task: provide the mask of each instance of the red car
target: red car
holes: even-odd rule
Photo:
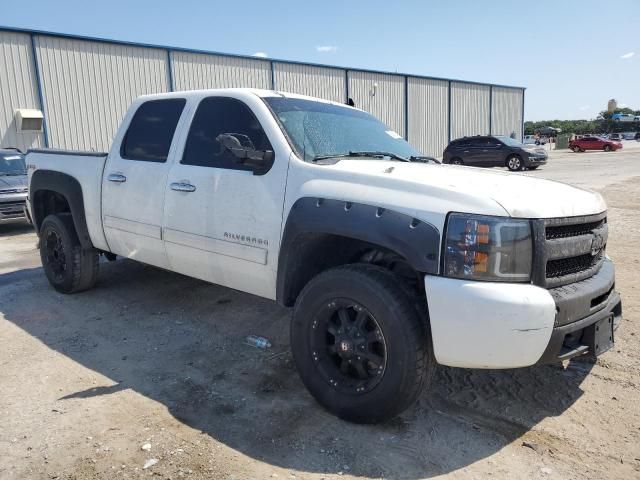
[[[593,150],[614,151],[622,148],[622,143],[594,136],[587,136],[580,139],[570,141],[569,148],[575,152],[583,152],[587,150]]]

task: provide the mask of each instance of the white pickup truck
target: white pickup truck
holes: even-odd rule
[[[33,149],[27,156],[30,213],[38,233],[44,271],[54,289],[71,294],[94,286],[101,255],[112,261],[121,256],[277,301],[293,310],[290,346],[302,380],[319,403],[342,418],[358,422],[380,422],[401,412],[414,402],[438,364],[456,367],[503,369],[560,361],[584,354],[596,355],[610,348],[622,314],[620,297],[614,289],[614,266],[605,253],[608,232],[606,206],[600,195],[570,186],[513,173],[439,164],[419,155],[401,136],[365,112],[349,106],[287,93],[246,89],[224,89],[143,96],[131,104],[108,154]]]

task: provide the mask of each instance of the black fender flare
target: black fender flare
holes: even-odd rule
[[[417,271],[427,274],[437,274],[439,269],[440,244],[441,238],[440,233],[435,226],[408,215],[384,208],[366,204],[339,200],[304,197],[297,200],[292,207],[287,218],[280,247],[276,292],[277,302],[284,305],[290,303],[288,299],[291,279],[291,272],[296,266],[296,240],[304,234],[311,233],[335,235],[359,240],[383,247],[400,255]]]
[[[84,205],[82,188],[77,179],[70,175],[60,172],[42,169],[44,170],[36,170],[32,175],[30,183],[29,199],[35,230],[39,233],[41,224],[44,219],[44,205],[38,203],[38,191],[52,191],[59,194],[65,198],[70,208],[72,217],[78,238],[83,248],[89,249],[93,247],[88,230]]]

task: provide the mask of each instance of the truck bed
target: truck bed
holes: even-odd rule
[[[30,185],[33,174],[39,170],[48,170],[63,173],[76,179],[81,186],[88,231],[94,246],[100,249],[108,249],[102,225],[101,212],[101,200],[102,178],[106,160],[108,154],[103,152],[65,150],[53,149],[32,149],[27,152],[26,161]]]

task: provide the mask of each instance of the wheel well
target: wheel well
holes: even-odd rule
[[[75,229],[83,248],[93,248],[87,225],[81,184],[75,178],[65,173],[43,169],[34,171],[30,181],[30,204],[35,228],[37,233],[45,217],[50,214],[71,213]]]
[[[292,246],[294,250],[290,255],[284,272],[278,272],[286,277],[279,284],[278,301],[285,306],[293,306],[298,296],[306,284],[314,277],[325,270],[342,265],[358,263],[364,263],[380,266],[395,273],[403,279],[408,289],[418,292],[424,292],[424,286],[421,279],[422,275],[412,267],[406,259],[397,253],[387,248],[357,239],[333,234],[315,233],[304,233],[297,236]]]
[[[62,213],[70,213],[71,209],[68,201],[66,197],[58,192],[47,190],[38,190],[34,195],[32,200],[33,220],[37,231],[39,231],[42,222],[48,215]]]

